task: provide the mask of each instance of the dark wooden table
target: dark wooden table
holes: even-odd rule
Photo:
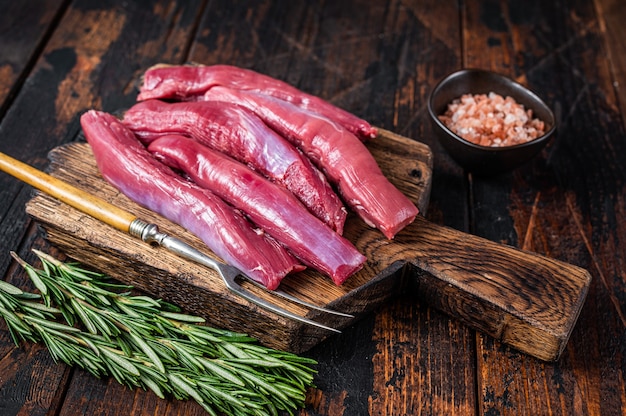
[[[319,360],[316,389],[311,390],[301,415],[613,415],[626,414],[626,226],[626,49],[626,4],[620,0],[566,1],[344,1],[172,1],[42,0],[19,2],[5,0],[0,3],[0,151],[45,170],[49,150],[76,138],[79,114],[91,108],[113,111],[134,103],[139,75],[154,63],[227,63],[251,68],[286,81],[349,110],[379,126],[430,145],[436,158],[428,220],[581,266],[594,276],[587,299],[564,353],[557,363],[546,363],[513,350],[404,295],[305,354]],[[538,157],[516,171],[489,178],[472,177],[457,166],[436,141],[426,116],[426,99],[437,80],[460,67],[488,68],[509,76],[537,91],[557,113],[559,135]],[[161,400],[149,392],[126,389],[111,379],[99,380],[82,371],[54,363],[43,346],[25,343],[16,349],[3,322],[0,326],[0,415],[201,415],[204,411],[194,403]],[[61,256],[23,211],[33,189],[4,174],[0,174],[0,274],[9,282],[25,286],[27,278],[8,254],[12,250],[33,261],[32,247]]]

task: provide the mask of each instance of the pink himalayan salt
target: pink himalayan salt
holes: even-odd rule
[[[465,94],[450,103],[446,112],[438,118],[452,131],[466,140],[478,145],[490,147],[500,147],[516,145],[527,142],[542,136],[545,132],[544,122],[532,116],[532,109],[525,110],[523,105],[519,104],[511,97],[504,98],[496,93],[491,92],[487,94]]]

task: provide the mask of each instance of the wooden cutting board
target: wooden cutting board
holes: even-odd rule
[[[556,361],[564,349],[586,297],[591,277],[587,271],[569,264],[430,223],[421,216],[390,241],[355,216],[349,216],[344,233],[368,259],[364,268],[339,287],[317,272],[309,270],[286,278],[281,285],[281,289],[308,301],[354,315],[354,318],[343,318],[308,310],[271,296],[249,285],[249,289],[285,308],[336,328],[344,328],[403,291],[413,291],[418,299],[521,351],[546,361]],[[42,225],[50,241],[76,260],[92,266],[124,282],[176,304],[207,319],[208,324],[246,333],[273,347],[299,353],[311,348],[332,334],[328,331],[280,317],[255,306],[228,291],[216,273],[116,230],[46,195],[38,193],[27,205],[26,211]],[[160,229],[201,249],[205,246],[199,239],[167,220],[135,204],[103,180],[99,174],[89,144],[75,143],[51,151],[49,172],[53,175],[159,225]],[[422,214],[426,211],[430,194],[433,155],[427,145],[382,130],[380,136],[369,143],[368,147],[389,179],[417,204]]]

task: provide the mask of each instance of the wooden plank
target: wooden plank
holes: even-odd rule
[[[460,67],[460,44],[459,11],[456,2],[422,1],[391,2],[384,1],[296,2],[285,1],[261,2],[249,7],[209,4],[191,51],[190,60],[206,64],[227,63],[251,68],[289,82],[308,92],[318,95],[385,128],[429,145],[435,154],[432,191],[427,215],[431,221],[467,231],[467,191],[462,172],[442,150],[426,120],[426,100],[431,88],[447,73]],[[345,330],[343,335],[330,338],[308,353],[319,361],[318,389],[311,394],[311,404],[304,414],[323,415],[405,414],[419,414],[419,409],[445,409],[447,405],[459,411],[454,414],[474,414],[475,402],[475,344],[472,337],[473,331],[460,322],[412,301],[397,299]],[[441,384],[438,374],[447,381]]]
[[[624,132],[611,83],[610,64],[604,57],[602,35],[592,2],[573,2],[566,10],[545,2],[505,3],[469,2],[464,22],[466,29],[464,37],[467,65],[492,69],[515,78],[539,92],[559,114],[559,128],[557,140],[528,165],[509,175],[472,181],[476,233],[496,241],[501,241],[587,267],[594,275],[586,304],[562,359],[556,364],[539,363],[483,337],[479,336],[479,404],[482,413],[515,414],[580,414],[623,413],[624,393],[624,374],[624,368],[617,344],[623,341],[623,306],[613,288],[624,287],[623,277],[614,273],[623,258],[622,227],[611,219],[624,215],[621,187],[625,172],[616,160],[624,159]],[[611,137],[599,135],[595,126],[602,119],[602,131],[612,131]],[[594,160],[592,165],[583,160]]]
[[[209,413],[193,400],[163,400],[159,398],[151,391],[147,392],[137,388],[131,389],[118,383],[112,377],[100,380],[83,371],[76,371],[69,383],[62,407],[59,416],[89,415],[140,415],[163,416],[170,415],[205,416]]]
[[[8,107],[13,102],[37,57],[39,50],[46,42],[48,33],[56,18],[63,12],[65,2],[57,0],[38,0],[31,2],[1,2],[0,7],[0,118],[4,117]],[[4,321],[0,320],[0,405],[2,414],[18,414],[21,408],[24,414],[37,415],[46,415],[48,405],[55,397],[57,387],[66,381],[69,373],[62,365],[55,364],[45,348],[40,345],[22,343],[19,349],[13,344]],[[0,274],[12,283],[21,284],[25,278],[25,274],[20,270],[9,273],[9,250],[18,250],[20,241],[33,242],[23,236],[29,221],[23,209],[24,204],[31,194],[31,190],[18,186],[9,185],[5,174],[0,179]],[[0,128],[0,141],[3,151],[14,151],[10,141],[6,140],[7,132],[3,124]]]
[[[6,111],[20,89],[32,66],[43,43],[45,43],[47,34],[58,15],[62,13],[64,9],[63,2],[58,0],[38,0],[29,3],[21,2],[1,2],[0,7],[0,118],[4,117]],[[27,219],[23,212],[22,206],[28,197],[28,193],[21,193],[21,187],[11,180],[7,181],[5,175],[0,175],[0,226],[3,232],[0,233],[0,272],[6,272],[8,265],[8,248],[16,247],[21,237],[21,231],[25,226]],[[19,142],[19,146],[14,146],[14,142],[6,137],[14,134],[14,130],[7,130],[5,123],[0,126],[0,143],[2,143],[2,151],[11,153],[22,150],[24,142]]]
[[[419,216],[390,242],[355,216],[348,220],[344,234],[368,259],[366,266],[341,286],[334,285],[330,279],[312,270],[295,274],[283,280],[280,287],[290,294],[318,305],[361,316],[387,301],[402,283],[399,273],[405,274],[405,279],[417,279],[418,298],[475,328],[542,360],[556,360],[565,346],[586,296],[590,277],[586,271],[551,259],[538,256],[430,223]],[[274,347],[300,353],[311,348],[329,335],[327,331],[282,318],[252,305],[229,291],[215,272],[171,254],[163,248],[157,249],[48,197],[38,196],[27,204],[27,212],[45,225],[49,239],[73,257],[136,287],[180,305],[211,320],[213,325],[247,333]],[[199,239],[148,210],[142,209],[104,182],[99,175],[87,143],[58,148],[52,155],[52,174],[148,221],[156,223],[168,234],[181,237],[195,247],[203,247]],[[426,146],[381,130],[378,138],[368,143],[368,147],[389,179],[420,207],[429,199],[431,154]],[[342,328],[353,321],[310,311],[307,315],[327,325]],[[294,309],[291,304],[261,292],[260,296],[287,309]],[[304,314],[303,308],[296,308],[295,313]]]
[[[457,2],[426,1],[378,2],[385,20],[380,22],[373,16],[364,21],[376,39],[360,47],[357,54],[368,59],[362,65],[366,71],[366,86],[371,96],[365,109],[367,116],[390,129],[428,145],[434,152],[433,184],[427,217],[432,223],[443,224],[468,232],[467,189],[462,172],[442,149],[427,120],[426,106],[429,93],[442,77],[461,67],[459,10]],[[474,331],[459,320],[439,312],[410,292],[377,311],[373,324],[372,345],[376,352],[371,363],[373,379],[371,393],[362,398],[371,404],[360,414],[356,403],[348,399],[361,387],[351,376],[329,372],[327,378],[336,379],[336,390],[349,392],[345,414],[398,415],[438,414],[475,415],[476,379]],[[358,368],[358,359],[344,359],[352,356],[350,350],[353,346],[339,338],[332,346],[345,352],[330,362],[337,367]],[[333,98],[336,94],[331,90],[327,93]],[[353,53],[344,58],[351,61]],[[339,416],[343,412],[328,412]],[[357,86],[361,84],[356,76]],[[368,354],[367,350],[358,353]]]
[[[421,8],[411,2],[366,4],[293,5],[277,2],[275,7],[258,3],[254,9],[225,6],[223,14],[211,5],[199,33],[201,37],[215,36],[219,41],[196,56],[220,56],[228,63],[242,63],[259,68],[265,66],[283,76],[377,120],[377,124],[427,142],[437,155],[429,216],[431,220],[468,230],[464,178],[430,138],[427,125],[419,116],[428,89],[439,76],[458,66],[454,36],[442,35],[434,23],[457,15],[452,5],[444,14],[445,4],[431,4]],[[396,414],[402,409],[456,409],[455,414],[473,414],[472,332],[454,320],[403,298],[351,328],[342,336],[327,340],[314,354],[322,359],[320,366],[322,383],[311,398],[312,414],[366,414]],[[606,299],[621,299],[609,278],[606,292],[599,286],[593,286],[590,298],[597,298],[598,309],[586,321],[586,328],[595,328],[588,337],[594,340],[575,347],[583,353],[574,357],[573,351],[567,354],[568,366],[563,373],[561,366],[537,366],[534,361],[508,350],[503,354],[493,354],[501,345],[481,336],[481,353],[486,348],[487,360],[481,363],[481,377],[501,383],[487,386],[481,391],[494,400],[485,404],[487,411],[506,413],[506,408],[519,410],[524,400],[531,402],[528,408],[546,410],[537,404],[545,397],[534,389],[543,383],[563,379],[565,387],[565,408],[571,409],[575,400],[582,414],[581,403],[592,413],[600,406],[598,397],[610,398],[604,409],[619,409],[614,391],[625,391],[618,381],[624,379],[619,362],[613,361],[616,368],[608,368],[604,357],[599,368],[588,357],[615,355],[617,361],[621,337],[617,336],[600,346],[599,342],[606,339],[606,331],[595,324],[596,317],[611,316],[611,328],[619,327]],[[162,61],[160,45],[163,38],[153,37],[155,23],[149,18],[133,25],[142,26],[141,36],[129,30],[111,54],[114,61],[134,56],[133,63],[104,68],[97,67],[85,72],[85,77],[94,77],[93,85],[104,84],[98,91],[106,108],[115,109],[122,103],[132,101],[133,78],[125,72],[129,67],[137,73],[143,69],[134,59]],[[138,392],[132,410],[109,397],[116,397],[117,387],[91,381],[89,377],[77,378],[68,392],[67,414],[80,407],[81,390],[92,392],[85,396],[94,400],[89,406],[97,411],[115,412],[104,408],[99,399],[121,407],[124,414],[140,412],[145,399],[165,414],[183,411],[174,406],[169,411],[149,399],[151,395]],[[563,192],[557,189],[547,205],[558,220],[544,229],[553,231],[528,239],[530,248],[545,247],[542,240],[549,236],[549,248],[541,249],[548,253],[570,253],[553,241],[563,220],[558,214],[563,205]],[[528,179],[523,185],[529,187],[530,192],[499,199],[486,197],[492,189],[496,192],[504,185],[497,181],[479,192],[479,203],[506,207],[512,200],[524,204],[531,200],[538,181]],[[60,122],[60,135],[48,133],[54,118],[44,118],[42,131],[54,141],[35,149],[33,161],[40,166],[45,166],[44,154],[61,140],[69,140],[73,135],[64,131],[67,121]],[[29,125],[24,122],[10,126],[26,131],[21,141],[15,141],[17,154],[23,151],[20,144],[32,145],[38,129]],[[584,172],[597,172],[586,181],[574,174],[572,180],[592,186],[602,182],[603,175],[622,174],[610,167],[607,172],[595,167]],[[598,381],[600,372],[606,376],[601,386],[581,397],[573,385],[585,386],[587,373]],[[513,233],[509,223],[488,234],[499,241],[509,241]],[[603,264],[605,274],[616,280],[620,273],[609,273],[616,259],[605,254],[597,260]],[[519,210],[516,222],[520,231],[533,218],[530,211]],[[163,18],[164,25],[172,24],[171,8],[162,7],[159,12],[151,11]],[[573,132],[590,130],[579,126],[592,125],[591,117],[582,114]],[[168,43],[164,55],[172,52],[174,62],[181,62],[179,52],[173,49],[182,43]],[[229,48],[227,42],[253,45],[248,50]],[[569,174],[575,168],[551,158]],[[55,89],[57,79],[50,74],[38,81],[50,81]],[[545,156],[531,171],[530,178],[547,160]],[[576,249],[570,260],[587,259]],[[571,20],[560,16],[549,21],[562,24]],[[599,187],[598,193],[614,194],[610,187]],[[493,223],[501,225],[499,211],[494,210]],[[332,59],[333,65],[322,65],[321,55]],[[32,107],[20,106],[22,115],[27,108],[37,109],[36,100],[31,100]],[[621,132],[622,126],[610,124],[604,128]],[[1,229],[9,228],[15,216],[11,215]],[[370,344],[356,341],[368,338],[370,332],[374,339]],[[248,36],[262,38],[259,43],[247,42]],[[3,126],[3,142],[12,129]],[[356,45],[350,53],[345,53],[345,44]],[[125,86],[121,91],[110,91],[118,83]],[[531,379],[517,378],[520,373],[531,374]],[[387,18],[383,25],[380,21],[381,8]],[[244,35],[237,35],[242,27],[251,29]],[[132,53],[134,42],[145,43]],[[605,247],[601,253],[615,252],[615,248]],[[602,218],[596,205],[593,218]],[[525,74],[515,70],[514,76],[523,78]],[[100,36],[108,37],[107,31],[102,27]],[[87,42],[98,43],[98,34]],[[85,103],[86,95],[80,94],[79,102]],[[571,217],[572,225],[580,219],[575,216]],[[46,82],[38,82],[38,88],[45,87]],[[285,31],[274,30],[273,23]],[[509,389],[501,380],[509,380]],[[92,56],[83,50],[82,57]],[[448,28],[457,25],[437,25]],[[317,24],[325,21],[323,29]],[[553,16],[551,9],[545,16]],[[19,203],[14,211],[21,211]],[[486,209],[480,215],[490,214]],[[374,377],[373,388],[369,378]],[[574,234],[572,241],[579,241]],[[350,71],[342,71],[350,65]]]
[[[598,15],[599,28],[604,40],[604,47],[607,51],[606,56],[607,56],[612,75],[610,79],[608,78],[604,81],[611,81],[618,101],[615,105],[618,106],[621,113],[623,124],[626,120],[626,56],[624,52],[626,49],[626,28],[623,23],[624,16],[626,16],[626,3],[619,0],[596,0],[595,3]],[[611,99],[611,95],[609,95],[608,99]],[[609,91],[610,87],[605,90]]]
[[[136,71],[163,60],[183,61],[190,36],[194,33],[196,18],[204,5],[204,1],[170,2],[152,2],[82,1],[73,1],[60,18],[56,28],[34,56],[34,66],[0,124],[0,140],[2,151],[42,169],[47,165],[47,154],[52,148],[75,139],[78,128],[78,116],[88,108],[121,108],[134,100]],[[82,402],[81,388],[95,397],[93,390],[102,386],[96,382],[72,384],[78,391],[66,391],[66,385],[74,373],[62,364],[55,365],[46,351],[38,347],[36,354],[28,351],[19,356],[10,352],[14,349],[7,331],[0,331],[1,346],[0,355],[6,360],[3,365],[10,366],[13,359],[19,359],[18,371],[3,379],[0,388],[0,408],[14,414],[44,415],[49,414],[62,414],[61,406],[71,404],[69,397]],[[0,272],[15,284],[27,286],[25,274],[10,272],[13,265],[8,251],[26,247],[19,253],[31,261],[28,251],[33,246],[54,254],[59,254],[55,249],[37,240],[41,233],[27,234],[33,231],[23,205],[32,197],[32,189],[0,172]],[[25,10],[31,15],[4,13],[0,19],[7,21],[22,16],[10,24],[25,24],[14,32],[5,34],[11,39],[1,42],[6,51],[18,44],[26,49],[13,51],[17,54],[30,54],[34,50],[23,43],[40,38],[43,25],[50,21],[50,6],[59,2],[45,2],[4,2],[6,11]],[[135,391],[139,401],[142,395],[157,408],[159,402],[151,392]],[[109,400],[106,412],[114,414],[119,401]],[[16,32],[25,36],[15,37]]]
[[[229,292],[217,274],[205,268],[181,259],[163,249],[155,250],[148,245],[82,214],[48,197],[38,196],[27,204],[26,211],[46,226],[49,239],[71,256],[151,293],[169,300],[206,317],[215,325],[247,333],[263,340],[269,345],[297,352],[305,351],[332,333],[288,320],[250,306],[248,302]],[[394,287],[399,287],[399,279],[392,279],[401,267],[393,265],[402,249],[401,245],[395,253],[393,248],[372,258],[372,262],[340,287],[333,284],[331,280],[309,270],[285,279],[281,285],[282,289],[300,298],[321,305],[329,305],[344,312],[360,315],[377,307],[395,293]],[[97,170],[88,144],[61,147],[52,154],[51,174],[132,212],[147,221],[154,221],[163,231],[175,236],[182,236],[195,247],[204,247],[203,243],[183,229],[147,210],[140,208],[103,181]],[[427,146],[384,132],[384,136],[372,141],[368,146],[379,162],[386,163],[388,177],[407,195],[424,209],[428,202],[432,156]],[[361,240],[360,249],[366,254],[384,249],[386,240],[381,234],[370,230],[360,219],[352,218],[346,225],[345,236],[353,241]],[[345,326],[349,321],[318,314],[310,315],[332,326]],[[282,306],[301,314],[307,311],[281,301]]]
[[[0,113],[4,113],[9,103],[8,100],[17,93],[30,68],[30,66],[37,57],[38,50],[45,41],[46,37],[58,14],[63,12],[65,2],[61,0],[37,0],[28,2],[0,2]]]

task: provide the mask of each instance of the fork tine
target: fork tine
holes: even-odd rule
[[[306,301],[292,295],[282,290],[272,290],[270,293],[277,296],[307,308],[326,313],[339,316],[346,318],[354,318],[354,316],[347,313],[340,312],[335,310],[322,307]],[[254,285],[264,290],[267,290],[267,288],[258,282],[256,282],[240,272],[239,275]]]
[[[304,317],[291,312],[259,297],[246,290],[236,282],[236,276],[241,274],[239,270],[232,268],[238,273],[225,273],[224,266],[231,268],[231,266],[220,264],[219,267],[219,271],[228,289],[260,307],[273,312],[281,316],[336,333],[341,333],[341,331]],[[248,278],[242,275],[246,279]]]
[[[292,302],[311,309],[326,313],[348,318],[354,318],[354,315],[349,314],[326,308],[307,302],[288,293],[281,290],[274,290],[270,292],[273,293],[272,294],[283,298]],[[243,278],[245,278],[253,284],[258,287],[264,290],[268,290],[264,286],[240,273]]]
[[[278,296],[288,300],[292,302],[306,307],[314,310],[347,318],[354,318],[354,315],[345,313],[330,309],[319,306],[305,301],[287,293],[281,290],[276,290],[271,292],[277,296]]]
[[[261,298],[244,289],[236,280],[236,276],[241,276],[249,281],[253,281],[238,269],[232,266],[218,262],[180,240],[176,238],[159,231],[157,226],[140,220],[135,220],[131,225],[129,233],[142,239],[143,241],[161,246],[178,255],[187,259],[209,267],[218,272],[227,288],[234,293],[263,308],[284,317],[304,323],[330,331],[340,333],[340,331],[299,315],[293,313]],[[294,302],[302,304],[308,304],[298,299],[292,296]],[[310,305],[314,309],[328,310]],[[338,314],[350,317],[350,315],[338,313]],[[287,297],[291,296],[281,291]]]

